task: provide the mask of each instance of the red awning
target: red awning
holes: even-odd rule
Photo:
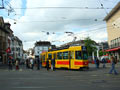
[[[118,48],[114,48],[106,50],[106,52],[115,51],[116,51],[120,49],[120,47],[116,47]]]

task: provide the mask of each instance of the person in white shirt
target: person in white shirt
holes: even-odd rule
[[[34,62],[32,58],[31,57],[30,61],[31,66],[30,64],[32,70],[34,67]]]

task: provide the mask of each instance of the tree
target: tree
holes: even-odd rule
[[[102,56],[110,53],[100,50],[102,51],[99,51],[99,55]]]
[[[96,42],[95,41],[90,39],[90,37],[87,37],[87,39],[86,37],[84,41],[86,48],[87,46],[88,56],[92,56],[92,52],[95,52],[97,50],[96,46]]]

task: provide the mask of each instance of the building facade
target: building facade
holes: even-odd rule
[[[35,57],[39,57],[40,59],[40,54],[43,52],[45,52],[52,48],[51,43],[48,41],[40,41],[35,43],[34,51],[34,55]]]
[[[0,17],[0,62],[4,64],[7,63],[7,59],[9,55],[8,51],[9,53],[10,51],[10,39],[9,38],[13,32],[10,28],[10,24],[8,23],[4,23],[3,17]]]
[[[100,50],[103,51],[107,50],[109,48],[108,43],[107,41],[103,42],[98,43],[99,47]]]
[[[22,42],[18,37],[14,36],[13,32],[10,27],[11,26],[10,23],[5,23],[3,17],[0,17],[0,63],[7,64],[8,62],[8,57],[10,56],[15,60],[17,58],[18,58],[22,59],[23,55],[23,46]]]
[[[120,59],[120,2],[118,2],[118,3],[111,11],[104,19],[105,20],[107,24],[107,28],[108,38],[109,49],[105,51],[111,52],[110,53],[115,55],[118,60]]]
[[[13,55],[14,59],[17,59],[22,60],[23,58],[23,46],[22,42],[17,36],[13,36],[12,38],[12,42],[11,49],[12,47],[11,53],[12,51],[12,57]]]

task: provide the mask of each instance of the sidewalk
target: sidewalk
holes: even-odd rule
[[[6,64],[0,64],[0,69],[8,69],[8,65]]]

